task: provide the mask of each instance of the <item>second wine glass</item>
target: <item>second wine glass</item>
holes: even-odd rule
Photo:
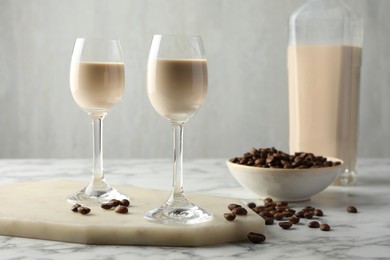
[[[91,205],[106,202],[112,199],[124,199],[129,197],[120,193],[114,188],[109,185],[105,179],[103,169],[103,120],[107,113],[115,104],[121,100],[124,90],[124,64],[119,40],[115,39],[87,38],[78,38],[75,43],[72,58],[70,72],[70,82],[72,95],[76,103],[85,111],[86,111],[92,120],[93,132],[93,170],[92,179],[88,185],[83,189],[68,197],[68,202]]]
[[[207,62],[201,38],[196,36],[166,35],[154,35],[148,60],[147,79],[148,96],[151,103],[155,110],[162,116],[169,120],[173,127],[173,189],[169,198],[162,206],[151,210],[145,213],[145,218],[150,221],[162,223],[194,224],[212,220],[212,214],[188,201],[183,192],[183,129],[184,125],[199,109],[204,102],[207,92],[208,85]]]

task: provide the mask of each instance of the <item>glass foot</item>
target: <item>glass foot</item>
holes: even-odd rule
[[[128,199],[128,196],[122,194],[115,189],[111,187],[105,182],[98,184],[94,183],[91,183],[86,187],[80,191],[74,194],[70,195],[67,199],[68,202],[74,204],[79,203],[77,204],[92,205],[99,205],[103,203],[107,202],[112,199],[117,199],[119,200],[124,199]]]
[[[195,205],[190,203],[187,207],[181,207],[175,208],[177,207],[163,206],[146,212],[144,216],[146,220],[153,222],[167,224],[196,224],[206,222],[212,220],[212,214],[199,207]]]

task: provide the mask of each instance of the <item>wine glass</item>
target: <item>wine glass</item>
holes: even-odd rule
[[[115,104],[121,100],[124,90],[124,64],[119,40],[115,39],[91,38],[78,38],[75,43],[71,62],[70,73],[70,83],[72,95],[76,103],[86,112],[92,120],[93,134],[93,172],[92,179],[88,185],[83,189],[67,198],[68,202],[73,203],[80,203],[90,205],[98,204],[106,202],[112,199],[123,199],[128,198],[109,185],[105,179],[103,169],[103,120],[107,113]]]
[[[183,129],[184,125],[199,109],[204,102],[207,92],[208,85],[207,62],[201,38],[197,36],[171,35],[155,35],[153,38],[149,55],[147,69],[147,87],[149,100],[156,111],[171,122],[173,129],[173,188],[170,197],[161,207],[150,210],[145,213],[145,218],[151,222],[168,223],[191,224],[200,223],[211,220],[212,214],[188,201],[183,192]]]

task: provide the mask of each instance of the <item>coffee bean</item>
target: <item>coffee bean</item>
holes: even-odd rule
[[[265,207],[270,208],[275,208],[276,204],[275,202],[266,202],[264,205]]]
[[[241,205],[232,203],[233,204],[229,204],[228,207],[228,209],[232,211],[234,208],[241,207]]]
[[[276,201],[276,205],[279,206],[288,206],[288,202],[284,201]]]
[[[330,231],[330,226],[327,224],[323,223],[321,224],[320,225],[320,230],[325,231]]]
[[[247,213],[248,213],[246,209],[242,207],[237,207],[233,209],[232,212],[233,214],[238,215],[247,215]]]
[[[239,161],[239,164],[245,165],[247,163],[248,159],[244,157],[245,158],[241,158]]]
[[[236,215],[231,213],[224,213],[224,218],[229,221],[233,221],[236,217]]]
[[[264,159],[262,158],[257,158],[254,162],[255,166],[260,166],[258,165],[264,164]]]
[[[262,234],[251,232],[247,235],[248,240],[255,244],[258,244],[264,242],[266,239],[266,237]]]
[[[356,207],[354,206],[348,206],[347,208],[347,212],[352,213],[357,213],[358,211]]]
[[[275,207],[271,206],[270,207],[266,207],[266,211],[268,211],[272,214],[274,214],[276,212]]]
[[[320,209],[315,209],[314,211],[314,215],[316,216],[320,216],[319,217],[324,215],[322,210]]]
[[[312,213],[314,212],[309,211],[307,212],[306,212],[303,214],[304,218],[308,219],[312,219],[314,214]]]
[[[314,207],[310,206],[306,206],[302,209],[304,212],[313,211],[316,209]]]
[[[79,213],[82,213],[80,214],[84,215],[88,214],[91,210],[87,207],[79,206],[77,209]]]
[[[320,226],[319,222],[315,221],[311,221],[308,225],[309,228],[319,228]]]
[[[298,213],[297,211],[295,215],[300,218],[304,218],[304,216],[305,212],[303,211],[299,211]]]
[[[119,205],[120,205],[120,201],[116,199],[111,199],[111,200],[106,203],[108,203],[112,204],[113,207],[115,207]]]
[[[286,211],[288,212],[283,212],[284,217],[288,218],[294,215],[294,212],[290,211]]]
[[[273,220],[274,217],[272,213],[271,215],[271,213],[267,211],[262,211],[264,212],[259,213],[260,216],[265,219],[268,218],[272,218]]]
[[[265,211],[266,208],[263,206],[257,206],[251,210],[255,211],[253,212],[259,213]]]
[[[128,208],[125,206],[119,205],[115,208],[115,212],[120,214],[124,214],[128,213]]]
[[[251,159],[249,159],[247,163],[246,164],[246,165],[251,166],[255,165],[254,164],[254,161]]]
[[[294,216],[289,217],[288,220],[293,224],[298,224],[300,220],[300,218],[294,215]]]
[[[291,228],[292,224],[291,222],[285,221],[283,222],[279,222],[279,226],[284,229],[288,229]]]
[[[271,202],[273,202],[273,199],[268,197],[263,200],[264,204]]]
[[[273,215],[275,220],[282,220],[284,218],[284,214],[282,213],[277,213],[279,212],[276,213]]]
[[[74,204],[71,209],[73,212],[78,212],[78,207],[82,207],[81,206],[80,204]]]
[[[102,205],[101,203],[101,208],[106,209],[107,210],[112,208],[113,206],[113,204],[109,203],[103,203]]]
[[[266,218],[265,221],[265,225],[273,225],[274,224],[274,220],[271,218]]]
[[[131,204],[130,203],[128,199],[123,199],[120,201],[120,205],[127,207]]]
[[[253,202],[251,202],[246,205],[251,209],[255,208],[256,206],[257,205]]]

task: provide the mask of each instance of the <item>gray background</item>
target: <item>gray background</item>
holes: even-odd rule
[[[196,116],[188,122],[185,131],[185,158],[228,158],[239,155],[253,147],[273,146],[288,150],[288,116],[286,50],[288,36],[287,25],[289,15],[306,0],[200,0],[195,1],[177,0],[107,0],[103,1],[79,0],[56,1],[52,0],[0,0],[0,158],[87,158],[91,156],[92,148],[90,119],[73,101],[69,88],[69,64],[75,37],[96,36],[118,37],[121,41],[126,63],[126,92],[124,98],[105,118],[105,158],[154,158],[171,156],[171,129],[169,123],[153,110],[147,98],[145,84],[145,68],[152,35],[159,33],[194,34],[203,36],[209,63],[209,92],[205,104]],[[388,100],[390,96],[390,15],[390,0],[350,0],[345,2],[362,15],[365,21],[365,39],[362,71],[359,152],[359,157],[390,157],[390,106]]]

